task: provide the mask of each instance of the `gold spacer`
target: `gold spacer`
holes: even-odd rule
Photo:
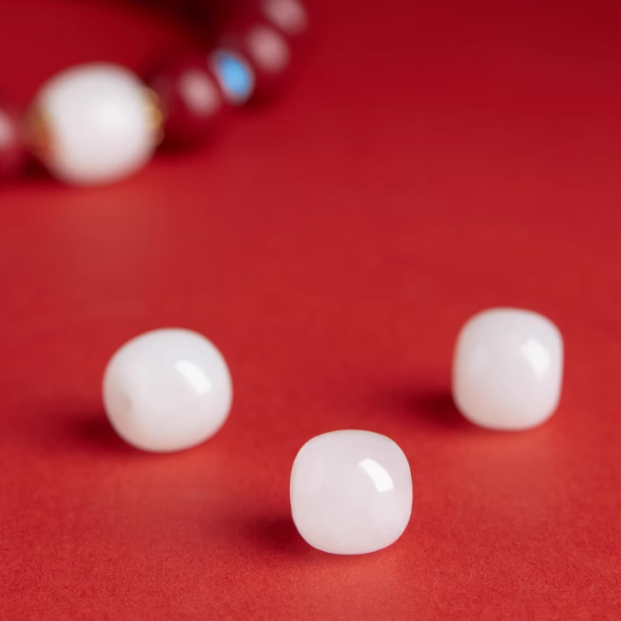
[[[53,155],[54,149],[53,133],[49,116],[42,108],[34,106],[29,109],[26,115],[24,127],[24,139],[30,151],[34,156],[43,161],[47,161],[51,159]]]
[[[164,120],[164,115],[158,94],[152,89],[148,87],[143,87],[143,91],[145,95],[147,120],[149,127],[153,134],[155,143],[160,144],[164,137],[164,132],[163,128]]]

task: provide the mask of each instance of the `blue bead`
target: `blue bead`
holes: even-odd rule
[[[213,58],[213,68],[228,99],[234,104],[239,105],[247,101],[253,93],[255,80],[251,68],[238,56],[223,49],[214,51]]]

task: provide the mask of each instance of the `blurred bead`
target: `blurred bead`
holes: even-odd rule
[[[197,21],[199,22],[201,34],[208,43],[213,44],[219,35],[234,18],[234,16],[240,13],[246,9],[248,5],[255,2],[255,0],[184,0],[192,5],[195,13],[198,17]],[[171,4],[177,5],[177,0],[172,0]]]
[[[308,31],[309,21],[307,10],[299,0],[260,0],[259,5],[261,14],[273,25],[290,37],[299,37],[303,35]]]
[[[105,371],[103,383],[103,399],[108,418],[119,435],[130,444],[144,450],[162,452],[181,450],[199,444],[216,433],[227,419],[232,401],[232,382],[226,362],[217,348],[200,334],[184,329],[161,329],[144,334],[129,341],[114,354]]]
[[[293,60],[290,45],[286,38],[279,30],[263,19],[250,16],[240,20],[229,28],[220,39],[220,45],[246,59],[255,76],[255,84],[253,96],[260,97],[272,94],[279,87],[289,74]]]
[[[453,396],[457,407],[469,421],[486,428],[500,430],[524,430],[540,425],[552,415],[558,405],[561,393],[563,369],[563,341],[560,331],[549,319],[532,311],[500,308],[488,310],[477,314],[464,325],[458,337],[453,363]]]
[[[23,139],[22,130],[22,119],[17,107],[8,102],[4,97],[0,97],[0,179],[8,178],[17,176],[23,169],[26,158],[26,151]]]
[[[150,87],[157,93],[164,116],[163,130],[166,142],[179,145],[197,144],[203,141],[215,130],[222,119],[225,108],[225,99],[216,77],[209,68],[205,59],[199,56],[189,56],[170,60],[156,69],[148,80]]]
[[[250,64],[244,56],[233,50],[225,47],[219,47],[208,57],[208,63],[215,75],[228,103],[238,106],[244,104],[253,95],[255,88],[255,74]]]
[[[161,115],[153,95],[130,70],[112,64],[97,63],[75,67],[62,72],[43,85],[34,102],[31,114],[35,126],[29,129],[34,152],[57,178],[73,184],[98,184],[116,181],[135,172],[148,162],[160,138]]]

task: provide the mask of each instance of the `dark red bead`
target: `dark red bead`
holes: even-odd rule
[[[222,122],[226,112],[226,103],[218,82],[208,65],[207,53],[203,56],[197,54],[170,59],[158,65],[147,80],[148,85],[153,89],[159,98],[164,118],[164,139],[167,143],[175,145],[195,145],[203,142],[210,137]]]
[[[21,112],[18,108],[3,96],[0,96],[0,179],[8,178],[17,176],[22,171],[26,161],[26,149],[23,134],[23,124]]]
[[[255,4],[253,8],[235,20],[222,36],[217,44],[220,48],[233,51],[247,60],[253,71],[255,80],[253,98],[260,98],[274,94],[284,82],[288,80],[295,66],[296,60],[295,37],[287,34],[274,22],[269,20],[261,11],[261,5]]]
[[[234,20],[235,16],[245,11],[247,6],[251,6],[254,0],[185,0],[192,3],[201,16],[201,28],[207,41],[211,43],[216,40],[221,32]]]
[[[295,51],[306,41],[309,31],[309,17],[307,4],[308,0],[303,1],[301,0],[254,0],[254,11],[273,26],[277,28],[286,38]]]

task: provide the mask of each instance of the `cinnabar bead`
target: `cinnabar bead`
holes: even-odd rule
[[[210,137],[222,122],[226,112],[226,101],[217,79],[209,66],[207,55],[203,56],[197,54],[174,58],[163,62],[153,71],[146,82],[157,94],[164,118],[164,139],[166,143],[180,146],[200,144]]]
[[[245,59],[251,68],[254,75],[254,85],[253,98],[262,98],[273,95],[290,76],[295,56],[287,36],[267,20],[258,15],[254,10],[238,19],[226,30],[219,40],[218,45],[220,49],[235,53]]]
[[[255,9],[261,16],[278,29],[286,36],[291,45],[295,46],[307,36],[309,28],[309,18],[307,6],[300,0],[256,0]]]
[[[23,169],[26,159],[26,150],[23,133],[22,115],[18,107],[8,100],[4,95],[0,95],[0,180],[17,176]]]

